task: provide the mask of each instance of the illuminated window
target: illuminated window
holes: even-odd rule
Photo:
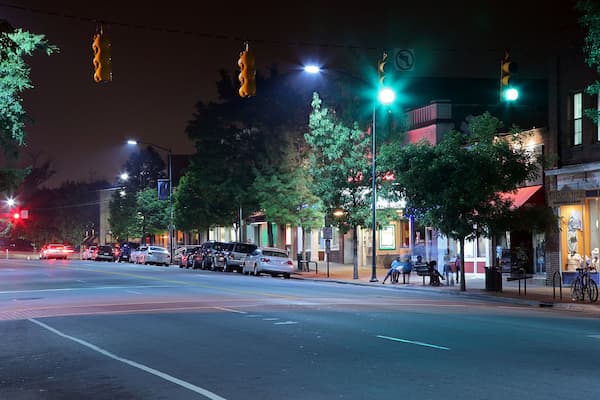
[[[582,117],[583,113],[582,100],[582,93],[578,92],[573,95],[573,145],[582,145]]]

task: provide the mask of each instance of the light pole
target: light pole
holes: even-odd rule
[[[376,191],[376,114],[377,106],[374,102],[372,120],[372,222],[371,226],[372,230],[372,274],[370,282],[377,282],[378,280],[376,274],[376,202],[377,198]],[[395,92],[391,89],[387,87],[379,89],[378,97],[379,103],[386,105],[391,104],[395,99]]]
[[[127,144],[131,145],[144,144],[154,147],[167,152],[168,158],[168,171],[169,193],[169,213],[168,242],[169,252],[172,258],[173,252],[173,213],[172,190],[172,152],[171,148],[167,148],[153,143],[133,140],[128,140]]]

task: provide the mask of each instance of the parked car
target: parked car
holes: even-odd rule
[[[194,246],[196,247],[186,247],[182,249],[182,250],[178,252],[179,266],[181,268],[187,268],[194,267],[193,262],[193,254],[201,247],[197,246]]]
[[[96,261],[115,261],[116,257],[115,256],[114,248],[110,245],[101,245],[96,248],[93,258]]]
[[[168,266],[170,263],[171,257],[167,249],[160,246],[149,245],[147,246],[142,246],[137,250],[133,252],[131,257],[135,263],[140,264],[152,264]]]
[[[202,269],[210,269],[214,271],[223,269],[225,264],[225,257],[226,243],[215,241],[209,241],[202,244],[199,251],[201,260],[200,261]]]
[[[72,247],[62,244],[45,244],[40,251],[39,258],[42,259],[62,259],[66,260],[70,254],[74,252]]]
[[[225,254],[225,264],[223,268],[224,272],[235,271],[241,273],[243,268],[243,262],[247,255],[251,254],[257,247],[256,245],[247,243],[239,242],[231,242],[226,245]]]
[[[246,257],[243,263],[243,273],[259,276],[263,273],[269,274],[274,277],[279,275],[285,278],[289,278],[294,271],[294,266],[293,262],[289,257],[287,251],[282,249],[267,247],[261,247],[255,249],[251,254]]]
[[[97,248],[97,246],[93,245],[88,247],[82,252],[81,257],[82,260],[92,260],[94,256],[95,251]]]

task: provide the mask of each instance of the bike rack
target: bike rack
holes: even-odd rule
[[[552,280],[553,286],[553,299],[557,298],[556,297],[556,285],[555,280],[558,275],[559,289],[559,297],[562,301],[562,276],[560,272],[559,271],[555,271],[553,274]]]

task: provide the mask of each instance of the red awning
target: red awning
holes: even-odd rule
[[[515,192],[507,193],[502,193],[501,197],[506,200],[510,199],[513,203],[513,207],[518,208],[522,206],[527,203],[534,204],[544,204],[544,198],[542,189],[543,185],[535,185],[517,189]]]

